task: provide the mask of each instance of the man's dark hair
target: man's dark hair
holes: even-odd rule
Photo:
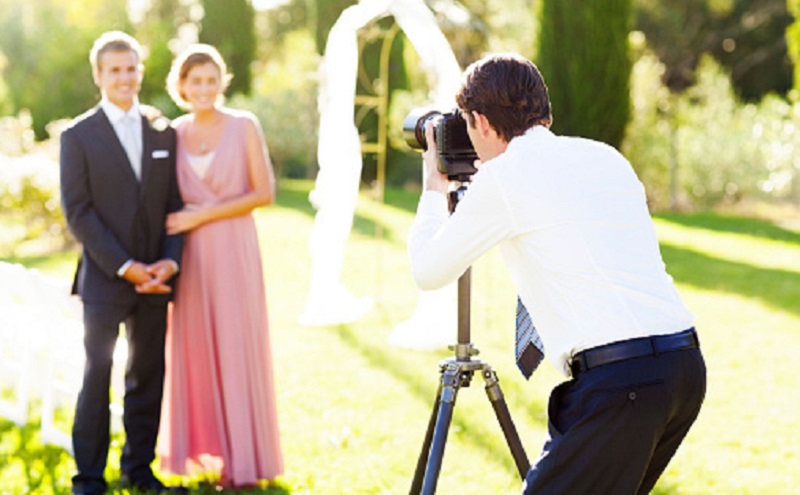
[[[485,116],[498,134],[506,141],[523,134],[532,126],[549,124],[552,118],[547,87],[541,74],[533,63],[521,56],[509,53],[502,53],[488,56],[470,65],[466,72],[464,81],[456,97],[457,103],[471,126],[475,124],[471,112],[476,111]]]

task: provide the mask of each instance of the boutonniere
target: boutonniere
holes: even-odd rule
[[[170,121],[161,112],[158,108],[147,105],[143,105],[140,107],[143,114],[148,121],[149,124],[152,129],[158,132],[164,132],[170,125]]]

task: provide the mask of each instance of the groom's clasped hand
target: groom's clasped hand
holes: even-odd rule
[[[168,294],[172,292],[172,287],[166,283],[177,271],[174,263],[169,260],[160,260],[150,265],[138,262],[133,262],[125,273],[124,278],[135,285],[136,292],[143,294]]]

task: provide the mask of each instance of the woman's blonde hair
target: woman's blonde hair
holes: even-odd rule
[[[191,44],[174,60],[167,78],[167,91],[175,103],[184,110],[189,110],[190,106],[179,86],[187,77],[192,68],[209,63],[215,65],[220,73],[222,86],[218,98],[217,104],[221,104],[224,99],[223,94],[228,87],[233,76],[227,72],[227,66],[217,49],[209,44]]]

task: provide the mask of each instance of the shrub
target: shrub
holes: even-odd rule
[[[711,57],[703,57],[698,67],[696,84],[680,94],[672,94],[659,82],[663,67],[652,54],[645,53],[637,60],[633,73],[633,117],[629,125],[624,150],[648,190],[648,197],[654,210],[666,207],[711,207],[738,202],[745,199],[756,199],[777,202],[800,198],[800,161],[794,148],[800,126],[800,106],[772,94],[756,104],[746,104],[739,101],[734,92],[729,77]]]
[[[72,242],[61,207],[60,198],[59,170],[57,160],[59,135],[66,121],[56,121],[47,126],[47,131],[53,138],[41,143],[34,143],[33,137],[32,122],[29,115],[24,112],[18,118],[4,117],[0,129],[0,142],[4,143],[0,151],[0,218],[6,230],[0,238],[1,256],[16,255],[21,247],[42,251],[63,248]]]
[[[258,118],[262,125],[272,161],[277,175],[295,178],[310,177],[312,165],[316,162],[317,138],[318,134],[317,85],[316,72],[320,57],[314,52],[314,41],[307,32],[297,31],[288,34],[273,61],[254,71],[254,93],[251,97],[236,96],[231,99],[231,106],[252,111]]]
[[[59,178],[58,165],[46,154],[40,152],[20,157],[13,157],[0,156],[0,210],[4,221],[11,225],[20,225],[24,227],[15,232],[7,232],[2,239],[10,245],[3,245],[4,256],[15,254],[20,246],[26,245],[40,251],[63,248],[70,240],[60,203]]]

